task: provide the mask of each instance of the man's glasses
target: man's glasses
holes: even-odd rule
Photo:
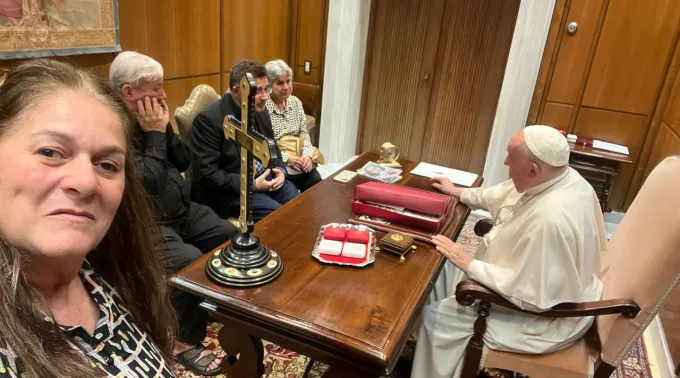
[[[267,86],[263,88],[257,88],[256,96],[257,95],[262,95],[264,94],[269,95],[270,92],[271,94],[271,88],[268,86]]]

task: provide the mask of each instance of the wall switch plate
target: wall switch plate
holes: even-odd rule
[[[304,63],[304,73],[307,74],[311,74],[311,61],[307,60],[305,60]]]

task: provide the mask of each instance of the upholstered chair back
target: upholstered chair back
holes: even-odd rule
[[[174,115],[179,133],[183,141],[187,142],[192,123],[197,114],[201,111],[208,105],[218,100],[220,97],[214,89],[210,86],[202,83],[193,89],[189,97],[184,104],[176,109]]]
[[[602,346],[602,360],[613,366],[618,366],[624,355],[637,340],[658,312],[664,301],[677,285],[680,275],[680,156],[665,159],[651,172],[602,254],[602,271],[601,276],[604,286],[602,299],[633,299],[642,309],[634,319],[629,319],[616,315],[598,316],[597,321],[598,330]]]

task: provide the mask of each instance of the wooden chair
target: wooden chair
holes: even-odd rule
[[[175,111],[174,116],[181,139],[186,143],[188,142],[189,135],[195,116],[207,106],[221,98],[221,96],[210,86],[202,83],[193,89],[189,97],[182,106],[178,107]],[[191,166],[187,171],[187,178],[188,182],[191,182]],[[234,225],[238,226],[236,219],[231,218],[229,219]]]
[[[307,130],[310,135],[311,141],[313,145],[317,146],[318,134],[319,131],[317,125],[320,114],[320,103],[319,99],[320,95],[319,91],[320,87],[317,85],[313,85],[294,81],[293,86],[294,91],[293,94],[299,98],[303,105],[306,116],[306,122]]]
[[[467,347],[462,378],[475,378],[480,368],[494,368],[515,371],[534,378],[610,377],[625,355],[644,332],[680,279],[680,172],[680,157],[670,157],[661,162],[650,174],[601,256],[602,270],[600,277],[603,283],[602,301],[579,303],[565,303],[555,306],[552,310],[534,315],[552,317],[571,317],[596,316],[596,320],[588,335],[568,348],[552,353],[540,355],[532,355],[497,351],[488,349],[483,342],[487,318],[492,310],[492,304],[527,313],[483,286],[471,280],[465,280],[459,283],[456,290],[456,301],[463,306],[471,306],[478,300],[478,317],[474,326],[474,334]],[[479,224],[475,227],[482,233],[489,225]]]

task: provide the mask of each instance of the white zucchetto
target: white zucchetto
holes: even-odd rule
[[[525,143],[529,149],[538,159],[551,166],[556,167],[567,166],[569,159],[570,149],[567,140],[559,131],[552,127],[543,125],[532,125],[523,129]]]

